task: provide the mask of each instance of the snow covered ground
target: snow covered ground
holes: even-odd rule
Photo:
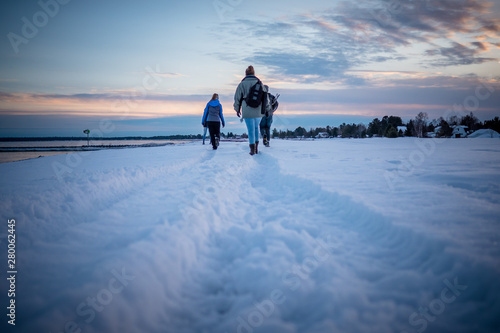
[[[53,156],[1,165],[0,211],[4,220],[15,218],[17,238],[16,326],[6,328],[13,332],[275,332],[498,332],[500,307],[500,143],[499,139],[421,140],[389,139],[298,141],[275,140],[257,156],[248,156],[248,144],[223,142],[218,152],[196,143],[164,147],[91,152]],[[0,231],[1,252],[6,253],[7,224]],[[5,310],[7,282],[1,278],[1,301]],[[4,315],[0,328],[7,327]]]

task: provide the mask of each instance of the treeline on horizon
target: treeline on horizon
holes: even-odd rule
[[[428,133],[434,133],[437,138],[447,138],[451,137],[455,126],[467,126],[469,131],[476,131],[480,129],[491,129],[500,133],[500,120],[498,116],[492,120],[481,122],[472,112],[468,115],[461,117],[453,116],[446,120],[442,118],[436,119],[429,122],[427,113],[421,112],[416,117],[405,124],[400,116],[385,116],[381,119],[377,118],[373,119],[367,126],[361,123],[357,124],[348,124],[344,123],[337,127],[328,126],[324,128],[323,127],[311,128],[309,131],[302,127],[297,127],[294,131],[288,130],[285,131],[274,129],[272,135],[273,138],[315,138],[321,133],[327,133],[329,137],[355,138],[388,137],[386,138],[409,137],[428,137]],[[404,130],[400,127],[406,127]]]
[[[472,112],[468,115],[461,117],[453,116],[445,120],[444,118],[435,119],[429,122],[427,113],[421,112],[413,119],[405,123],[400,116],[385,116],[381,119],[375,117],[367,126],[361,123],[357,124],[353,123],[349,124],[344,123],[337,127],[326,126],[308,130],[300,126],[293,131],[287,129],[285,131],[274,128],[272,134],[272,138],[315,138],[321,133],[325,133],[330,137],[355,138],[388,137],[386,138],[409,137],[427,137],[430,132],[434,133],[435,137],[442,138],[451,137],[455,125],[467,126],[469,131],[473,132],[482,129],[491,129],[500,133],[500,120],[498,116],[491,120],[481,122]],[[202,139],[202,134],[195,135],[176,135],[145,137],[139,136],[113,137],[90,137],[90,141],[135,140],[197,140]],[[53,137],[0,137],[0,142],[31,141],[86,141],[88,137]],[[247,134],[237,135],[231,132],[226,133],[221,133],[222,138],[247,138]],[[404,131],[400,127],[405,127]]]

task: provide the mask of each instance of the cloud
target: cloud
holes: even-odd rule
[[[487,51],[488,49],[487,45],[485,43],[479,42],[472,42],[471,45],[472,45],[478,49],[482,51]]]
[[[30,100],[34,101],[41,100],[50,100],[55,101],[59,100],[70,101],[115,101],[131,99],[139,101],[178,101],[182,102],[205,101],[208,97],[205,95],[174,95],[154,93],[145,94],[142,92],[133,89],[131,90],[113,91],[100,93],[88,93],[66,94],[38,94],[16,93],[12,93],[0,92],[0,101],[18,102]]]
[[[170,78],[174,78],[185,77],[185,75],[177,73],[150,73],[151,75],[161,77]]]
[[[434,38],[436,34],[441,34],[450,32],[471,33],[477,33],[483,31],[497,31],[499,22],[498,18],[487,18],[486,15],[491,14],[489,10],[492,5],[490,1],[478,0],[440,0],[418,1],[403,0],[399,1],[389,0],[380,0],[382,1],[369,2],[371,6],[366,5],[351,7],[360,12],[362,17],[367,18],[371,17],[373,25],[377,25],[380,29],[389,33],[397,32],[403,36],[410,37],[414,39],[427,38]],[[357,15],[354,13],[346,11],[346,14]],[[362,1],[361,4],[367,4],[367,1]]]
[[[253,57],[246,60],[258,63],[267,64],[268,66],[278,68],[283,67],[283,74],[287,75],[310,76],[317,76],[328,75],[326,76],[338,75],[344,72],[349,66],[348,62],[342,54],[341,54],[336,57],[332,55],[320,56],[312,56],[305,54],[283,52],[279,53],[265,53],[261,52],[254,55]]]
[[[335,78],[341,83],[352,85],[362,85],[365,80],[345,73],[351,66],[343,53],[331,54],[319,54],[314,56],[299,52],[279,52],[259,52],[250,57],[245,59],[245,61],[269,67],[274,77],[290,80],[293,79],[301,83],[313,83]]]
[[[7,101],[13,98],[14,96],[14,95],[10,93],[2,92],[0,90],[0,101]]]
[[[366,84],[366,81],[353,81],[346,72],[357,67],[389,61],[393,62],[411,60],[426,67],[479,64],[499,59],[483,56],[489,49],[486,42],[477,42],[477,36],[496,39],[491,45],[498,40],[500,28],[500,18],[491,16],[492,2],[483,0],[428,0],[424,1],[400,0],[362,0],[354,2],[343,2],[319,12],[276,19],[236,20],[226,25],[228,31],[237,31],[238,40],[247,40],[252,47],[241,51],[251,53],[244,59],[271,68],[273,75],[278,75],[280,80],[285,80],[287,75],[292,76],[304,83],[339,80],[346,83]],[[419,43],[424,49],[424,63],[419,55],[405,55],[405,48]],[[235,60],[241,61],[241,53],[234,55]]]
[[[369,37],[362,40],[366,51],[371,52],[376,48],[392,53],[397,52],[395,47],[408,46],[414,43],[422,43],[431,47],[426,53],[427,55],[436,56],[436,66],[465,65],[498,60],[494,58],[480,57],[481,53],[489,50],[482,44],[473,44],[478,50],[472,50],[448,38],[447,36],[460,34],[461,38],[466,38],[466,34],[481,34],[485,32],[499,32],[500,18],[488,18],[491,2],[481,0],[448,0],[414,1],[405,0],[397,1],[390,1],[362,1],[355,4],[351,3],[340,6],[342,15],[331,16],[330,20],[340,23],[351,30],[356,34]],[[448,39],[449,46],[434,47],[438,40]],[[372,57],[372,61],[382,58]],[[443,57],[449,60],[444,62]],[[362,51],[360,55],[366,55]]]
[[[116,98],[113,94],[107,94],[103,93],[99,94],[83,93],[73,94],[68,95],[60,94],[12,94],[11,97],[15,99],[22,99],[45,100],[72,100],[76,101],[95,100],[108,100]]]
[[[206,104],[208,97],[199,95],[173,95],[148,93],[144,94],[139,91],[132,90],[126,91],[96,93],[64,94],[45,94],[11,93],[0,92],[0,114],[49,115],[62,115],[66,114],[79,115],[92,115],[130,117],[149,117],[197,114]]]
[[[476,56],[486,49],[485,44],[478,42],[472,43],[475,48],[470,48],[459,43],[453,42],[451,47],[444,47],[432,50],[427,50],[426,54],[430,56],[441,56],[431,64],[432,66],[439,67],[453,66],[462,65],[479,64],[486,62],[498,60],[494,58],[485,58]]]

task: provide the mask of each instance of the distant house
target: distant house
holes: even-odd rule
[[[467,126],[459,125],[454,125],[453,128],[452,137],[455,138],[463,138],[467,137],[467,131],[468,127]]]
[[[321,132],[315,137],[319,139],[320,138],[328,138],[330,137],[328,133],[326,132]]]
[[[398,136],[404,136],[405,133],[407,129],[407,126],[397,126],[397,130]]]
[[[441,126],[437,126],[436,128],[435,126],[434,132],[427,132],[427,136],[430,138],[434,138],[438,136],[438,133],[439,135],[442,128]]]

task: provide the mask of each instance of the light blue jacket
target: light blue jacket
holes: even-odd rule
[[[225,121],[223,115],[223,111],[222,106],[219,101],[220,100],[213,100],[208,103],[204,111],[203,117],[202,120],[202,125],[206,127],[206,122],[222,122],[223,128],[225,125]]]
[[[235,93],[234,100],[234,109],[237,113],[241,110],[242,118],[261,118],[265,112],[266,104],[264,99],[259,107],[255,108],[248,106],[245,100],[251,89],[259,80],[256,76],[252,75],[247,75],[240,83],[237,88]]]

